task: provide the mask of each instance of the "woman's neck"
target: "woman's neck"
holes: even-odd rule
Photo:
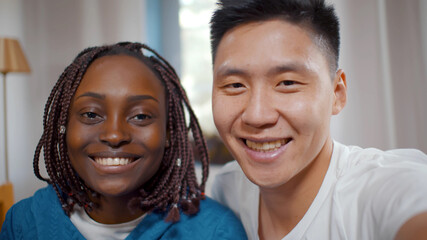
[[[99,197],[95,197],[91,199],[97,206],[92,209],[92,211],[87,212],[90,217],[97,222],[105,224],[117,224],[131,221],[139,217],[145,213],[141,208],[129,209],[128,204],[133,197],[136,197],[136,194],[129,194],[129,195],[117,197],[105,196],[100,195]]]

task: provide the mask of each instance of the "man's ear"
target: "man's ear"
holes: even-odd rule
[[[334,89],[334,101],[333,105],[332,112],[333,115],[337,115],[343,109],[346,104],[347,100],[347,89],[346,76],[343,70],[341,69],[340,69],[336,72],[333,85]]]

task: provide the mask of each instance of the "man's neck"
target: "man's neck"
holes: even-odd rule
[[[289,181],[283,185],[273,189],[268,189],[260,188],[259,221],[259,225],[258,232],[261,239],[280,239],[287,235],[300,221],[308,210],[318,193],[329,166],[332,153],[333,143],[331,139],[328,139],[317,157],[301,172]]]

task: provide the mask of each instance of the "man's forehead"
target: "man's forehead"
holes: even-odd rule
[[[319,71],[319,65],[310,61],[300,61],[298,62],[286,62],[280,63],[273,65],[268,65],[264,66],[260,65],[255,66],[241,65],[237,65],[230,62],[226,62],[222,64],[217,68],[215,68],[215,76],[220,77],[233,75],[238,76],[248,76],[253,75],[254,72],[262,73],[262,75],[269,76],[273,76],[289,72],[295,72],[302,73],[313,74]]]
[[[273,72],[298,71],[318,71],[321,66],[318,62],[323,57],[320,51],[306,31],[299,28],[277,28],[277,23],[273,23],[269,25],[245,25],[238,29],[227,34],[219,45],[214,65],[215,72],[220,73],[225,73],[232,70],[235,71],[240,69],[261,67],[269,73]]]
[[[329,70],[329,65],[324,55],[314,41],[312,33],[307,29],[283,20],[273,20],[243,24],[231,30],[224,36],[219,45],[214,63],[214,72],[216,76],[223,75],[229,75],[239,73],[249,74],[248,70],[262,69],[265,75],[269,75],[273,72],[287,72],[291,71],[302,72],[319,72],[323,66]]]

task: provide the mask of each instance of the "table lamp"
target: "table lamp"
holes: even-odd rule
[[[31,72],[27,61],[18,41],[19,40],[8,38],[0,38],[0,71],[3,76],[3,99],[4,108],[3,106],[4,115],[4,152],[5,150],[4,157],[5,165],[6,183],[0,186],[0,229],[4,220],[7,210],[12,206],[14,202],[13,193],[13,185],[9,181],[8,156],[8,149],[7,126],[7,118],[6,75],[12,72]]]

